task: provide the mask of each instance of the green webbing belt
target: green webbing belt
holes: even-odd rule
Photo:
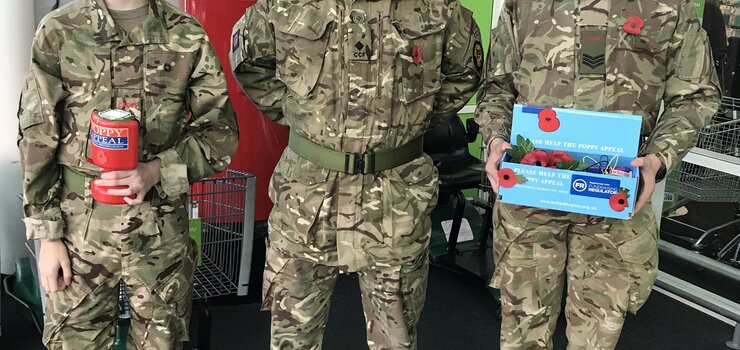
[[[62,166],[62,183],[72,191],[84,195],[85,189],[85,184],[88,178],[82,173],[76,171],[66,166]]]
[[[347,153],[326,148],[315,143],[292,130],[290,134],[289,145],[290,149],[300,156],[309,161],[327,169],[343,172],[349,174],[371,174],[394,168],[410,162],[423,155],[423,137],[419,137],[395,149],[383,150],[376,153],[367,153],[363,154],[351,153]]]

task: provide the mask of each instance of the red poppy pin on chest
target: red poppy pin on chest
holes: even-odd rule
[[[638,16],[634,15],[628,17],[624,23],[623,26],[624,31],[632,35],[640,35],[642,29],[644,25],[644,21]]]
[[[412,49],[412,57],[414,65],[418,65],[422,62],[423,58],[423,57],[421,49],[419,45],[415,44]]]

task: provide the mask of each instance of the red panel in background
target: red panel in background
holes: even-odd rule
[[[275,166],[287,143],[288,135],[287,129],[263,117],[254,105],[246,96],[237,84],[230,71],[229,56],[232,43],[231,36],[233,26],[244,13],[248,7],[254,4],[256,0],[180,0],[182,9],[191,14],[202,24],[210,38],[223,65],[227,78],[230,96],[239,119],[240,139],[237,152],[229,168],[255,174],[257,182],[255,220],[259,221],[267,219],[272,206],[267,194],[268,183]]]

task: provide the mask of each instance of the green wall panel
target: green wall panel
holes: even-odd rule
[[[481,29],[481,35],[484,51],[487,55],[490,40],[492,21],[493,1],[479,0],[461,0],[461,4],[472,11],[473,11],[474,17],[478,25]],[[479,136],[476,142],[470,144],[469,148],[472,155],[479,157],[480,153],[481,137]],[[463,121],[473,117],[473,114],[460,114]],[[475,98],[473,98],[469,104],[471,105],[475,105]]]
[[[493,4],[493,1],[479,0],[461,0],[461,4],[473,12],[476,21],[481,30],[481,37],[484,50],[484,54],[487,53],[491,33]],[[469,104],[474,104],[476,98],[473,98]]]

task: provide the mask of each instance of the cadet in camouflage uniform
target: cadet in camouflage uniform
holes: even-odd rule
[[[563,288],[567,285],[566,317],[568,322],[569,349],[614,349],[627,312],[636,312],[647,299],[657,274],[657,230],[655,218],[648,202],[656,181],[672,170],[695,143],[698,132],[718,108],[718,84],[705,34],[697,18],[693,0],[523,1],[507,0],[498,26],[493,33],[486,78],[481,90],[477,116],[486,140],[493,148],[486,168],[496,184],[496,168],[511,132],[513,103],[635,114],[643,115],[641,154],[632,165],[641,167],[643,190],[632,218],[626,221],[504,204],[497,205],[495,212],[495,271],[491,286],[501,289],[502,316],[501,349],[552,349],[552,336],[560,309]],[[659,116],[662,101],[666,110]]]
[[[238,135],[236,120],[228,98],[226,83],[220,63],[203,29],[194,19],[161,0],[147,0],[139,26],[131,26],[134,13],[111,12],[102,0],[80,0],[46,15],[36,35],[32,49],[32,64],[21,99],[19,115],[20,129],[18,142],[23,166],[27,235],[30,240],[61,241],[67,246],[61,266],[64,271],[63,281],[42,281],[49,292],[43,343],[50,349],[80,350],[87,349],[111,349],[113,342],[119,280],[125,282],[132,309],[132,327],[129,332],[128,348],[153,350],[179,349],[187,338],[194,267],[194,244],[188,233],[188,214],[184,201],[190,182],[209,176],[225,169],[235,151]],[[141,124],[139,148],[140,167],[153,167],[158,182],[154,188],[132,188],[118,192],[141,193],[140,205],[111,206],[92,201],[89,183],[100,176],[100,169],[87,162],[85,155],[91,111],[121,108],[132,112]],[[108,175],[107,180],[98,180],[102,186],[131,183],[131,180]],[[41,262],[47,253],[42,246]]]
[[[275,205],[269,220],[269,243],[265,273],[263,309],[272,311],[272,349],[320,349],[332,292],[339,273],[358,272],[367,327],[368,344],[371,349],[416,349],[416,326],[425,298],[431,225],[429,214],[437,199],[437,172],[430,158],[422,152],[422,136],[426,131],[457,113],[478,89],[483,63],[479,30],[469,11],[454,0],[367,1],[305,0],[259,0],[234,27],[231,67],[240,83],[265,116],[291,128],[291,139],[271,179],[270,196]]]

